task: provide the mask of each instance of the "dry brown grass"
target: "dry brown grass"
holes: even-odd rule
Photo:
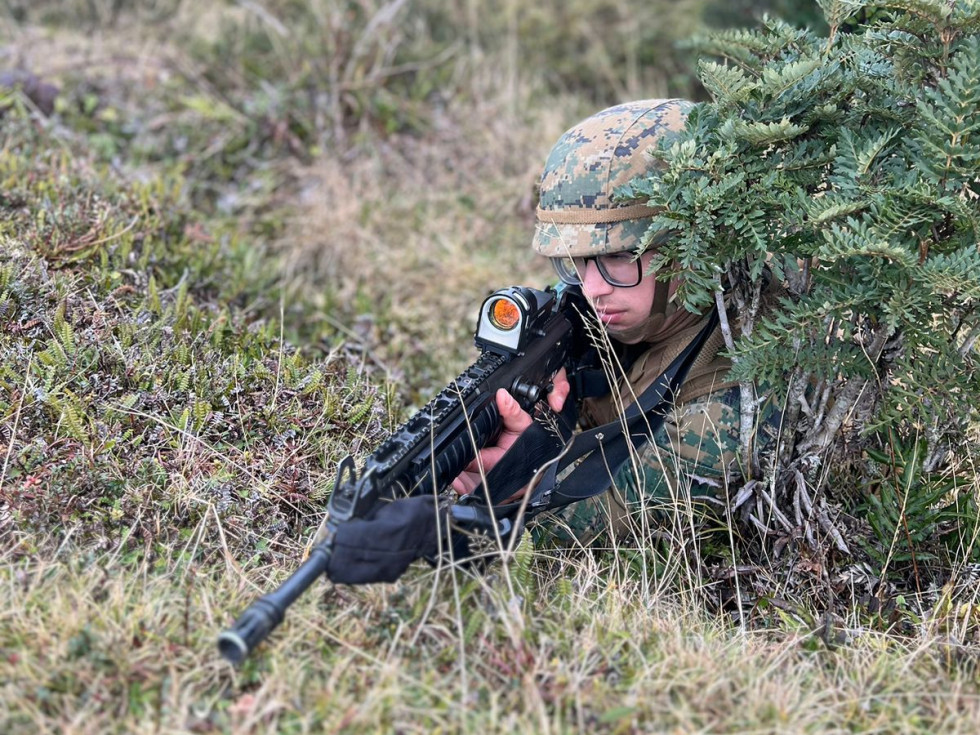
[[[255,593],[256,570],[244,578],[231,561],[222,573],[162,561],[154,567],[126,565],[110,554],[89,559],[36,560],[4,569],[6,598],[18,601],[0,617],[3,732],[266,732],[270,731],[529,732],[974,732],[980,713],[974,657],[934,636],[911,641],[871,632],[855,636],[848,644],[827,648],[810,631],[737,632],[680,598],[650,596],[632,579],[611,583],[604,570],[584,559],[565,561],[531,587],[513,579],[519,596],[509,597],[500,567],[490,579],[459,578],[460,594],[422,570],[399,585],[314,593],[297,604],[273,642],[237,672],[214,656],[214,632]]]
[[[508,98],[499,96],[442,112],[436,132],[423,138],[394,136],[369,150],[359,148],[350,156],[327,155],[296,172],[302,186],[293,217],[279,245],[289,290],[312,303],[328,322],[343,325],[350,338],[385,366],[395,381],[407,380],[413,389],[445,382],[475,357],[471,338],[480,301],[492,290],[513,284],[541,287],[555,280],[552,270],[530,250],[536,180],[550,144],[578,115],[573,101],[517,116],[508,111]]]

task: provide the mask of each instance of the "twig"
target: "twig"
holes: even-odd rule
[[[748,500],[754,493],[754,488],[758,481],[756,480],[750,480],[737,493],[732,506],[732,511],[736,510]]]
[[[779,508],[774,497],[770,496],[768,492],[763,491],[758,493],[770,508],[773,514],[786,531],[792,533],[794,526]],[[759,487],[763,487],[760,482]]]
[[[760,521],[756,517],[753,513],[747,513],[746,516],[749,522],[753,524],[761,533],[764,536],[768,535],[770,530]]]
[[[794,470],[794,474],[797,488],[796,495],[796,499],[806,513],[806,518],[802,526],[805,538],[812,548],[816,547],[815,539],[813,533],[813,529],[810,520],[813,516],[813,505],[806,488],[805,479],[799,470]]]
[[[967,354],[973,350],[978,339],[980,339],[980,322],[973,327],[973,328],[965,340],[963,344],[959,349],[959,353],[961,357],[965,358]]]
[[[2,469],[0,469],[0,489],[1,491],[6,480],[9,465],[17,435],[17,430],[24,401],[24,397],[30,377],[33,360],[33,353],[28,356],[28,364],[24,373],[24,387],[21,391],[14,414],[14,418],[13,425],[10,431],[9,443],[4,458]]]
[[[800,367],[796,367],[790,381],[790,385],[787,395],[786,405],[781,420],[777,453],[777,466],[774,470],[774,476],[779,468],[788,465],[792,458],[796,443],[795,435],[798,428],[800,413],[808,409],[805,399],[806,388],[809,383],[808,375]]]
[[[742,470],[747,478],[752,479],[757,473],[758,462],[753,449],[758,403],[753,384],[746,381],[740,381],[739,447]],[[724,293],[720,290],[715,291],[715,303],[719,318],[720,326],[726,347],[731,354],[734,350],[734,340],[724,301]],[[738,363],[737,357],[732,356],[733,365]]]
[[[822,528],[834,541],[837,548],[845,554],[850,554],[849,549],[839,531],[829,518],[825,500],[822,497],[819,502],[821,507],[817,508],[815,514]]]

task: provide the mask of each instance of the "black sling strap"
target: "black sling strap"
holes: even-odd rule
[[[705,325],[686,348],[673,360],[667,368],[626,410],[621,419],[575,434],[558,459],[549,465],[532,493],[527,509],[529,517],[599,495],[609,488],[618,469],[628,460],[630,453],[642,447],[661,426],[683,382],[706,342],[719,323],[717,311],[713,309]],[[576,462],[580,463],[564,476],[565,471]],[[500,507],[498,513],[506,513],[506,508]]]

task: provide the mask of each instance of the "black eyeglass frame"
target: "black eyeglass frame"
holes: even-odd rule
[[[582,285],[582,277],[590,261],[594,262],[602,278],[610,285],[620,288],[632,288],[640,284],[643,277],[643,267],[640,256],[631,253],[632,262],[635,266],[635,278],[628,281],[618,280],[609,275],[604,259],[612,257],[622,259],[623,253],[609,253],[600,255],[585,257],[567,257],[551,258],[553,267],[561,280],[568,285]]]

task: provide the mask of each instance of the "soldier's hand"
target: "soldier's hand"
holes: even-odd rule
[[[560,368],[552,379],[552,387],[547,396],[547,401],[551,410],[556,413],[560,413],[571,390],[571,386],[568,380],[565,368]]]
[[[452,483],[453,489],[459,494],[468,494],[481,484],[486,473],[492,469],[519,437],[531,424],[533,419],[505,389],[499,389],[495,396],[502,423],[502,429],[495,445],[481,449],[477,456]],[[554,375],[552,388],[547,397],[548,406],[555,412],[561,411],[570,391],[570,386],[564,367]],[[522,497],[524,490],[515,494],[510,500]]]

